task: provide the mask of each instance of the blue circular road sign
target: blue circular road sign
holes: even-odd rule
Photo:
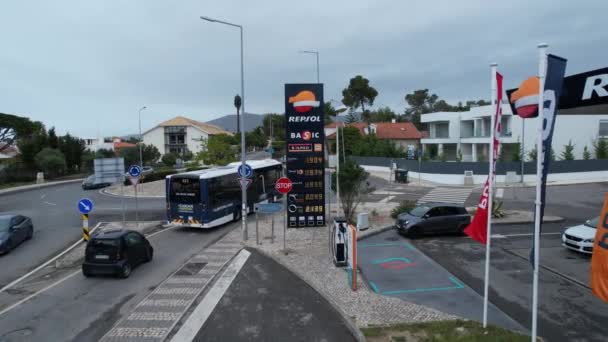
[[[238,168],[238,174],[242,177],[247,178],[251,178],[253,175],[253,171],[250,165],[249,164],[245,164],[245,167],[243,171],[243,165],[241,164]]]
[[[128,171],[128,172],[131,177],[139,177],[141,173],[141,170],[139,166],[135,165],[132,166],[131,165]]]
[[[78,203],[78,208],[79,210],[82,214],[86,214],[90,213],[93,209],[93,203],[90,199],[86,198],[81,198]]]

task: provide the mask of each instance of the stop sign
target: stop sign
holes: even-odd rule
[[[289,193],[292,189],[292,183],[290,179],[286,177],[280,177],[275,184],[275,189],[280,193],[285,194]]]

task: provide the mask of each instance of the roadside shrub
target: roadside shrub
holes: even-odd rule
[[[171,166],[175,165],[178,157],[176,154],[170,153],[166,153],[168,154],[163,155],[161,159],[162,163],[167,166]]]
[[[408,212],[414,208],[415,206],[416,208],[416,202],[411,200],[404,200],[406,201],[401,201],[399,205],[391,211],[391,218],[396,219],[401,213]]]
[[[46,177],[51,178],[55,177],[62,174],[66,169],[66,162],[65,157],[62,152],[57,149],[53,149],[48,147],[43,149],[35,155],[36,164],[44,173]]]

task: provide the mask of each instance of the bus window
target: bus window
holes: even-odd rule
[[[227,203],[238,202],[240,199],[240,186],[235,176],[228,175],[215,178],[209,179],[208,183],[209,185],[209,189],[208,194],[210,202],[211,207],[217,207]]]
[[[200,203],[200,182],[198,178],[172,177],[170,185],[170,198],[172,202],[181,203]]]

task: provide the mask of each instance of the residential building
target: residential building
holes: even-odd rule
[[[428,126],[429,136],[421,139],[423,152],[443,155],[446,160],[450,161],[457,160],[460,154],[463,161],[475,161],[488,160],[490,145],[491,123],[491,116],[496,108],[489,105],[474,107],[466,112],[438,112],[421,115],[421,122]],[[560,155],[566,145],[571,141],[574,146],[574,154],[576,159],[581,159],[585,145],[592,152],[593,141],[598,138],[608,138],[608,114],[600,114],[588,115],[580,114],[570,115],[557,113],[552,146],[557,157]],[[507,160],[517,152],[517,143],[523,143],[525,156],[535,148],[537,140],[537,128],[538,118],[522,119],[518,116],[512,114],[511,107],[507,104],[502,104],[502,130],[500,138],[501,149]]]
[[[394,120],[391,122],[386,122],[370,123],[370,124],[358,122],[357,123],[345,124],[341,122],[335,122],[325,126],[325,133],[328,140],[335,140],[335,135],[338,125],[341,127],[354,127],[358,129],[362,135],[374,134],[381,140],[387,140],[391,142],[399,149],[405,151],[412,146],[413,149],[418,149],[423,133],[418,130],[411,122],[396,122]]]
[[[11,146],[13,145],[6,146],[6,144],[2,143],[0,143],[0,149],[2,149],[0,152],[0,160],[6,160],[11,159],[17,156],[19,153],[17,146]]]
[[[143,133],[143,142],[146,144],[154,145],[162,155],[169,153],[183,154],[189,151],[196,154],[202,150],[202,143],[210,136],[221,134],[233,135],[229,132],[217,126],[201,122],[180,116],[171,119],[163,122]]]

